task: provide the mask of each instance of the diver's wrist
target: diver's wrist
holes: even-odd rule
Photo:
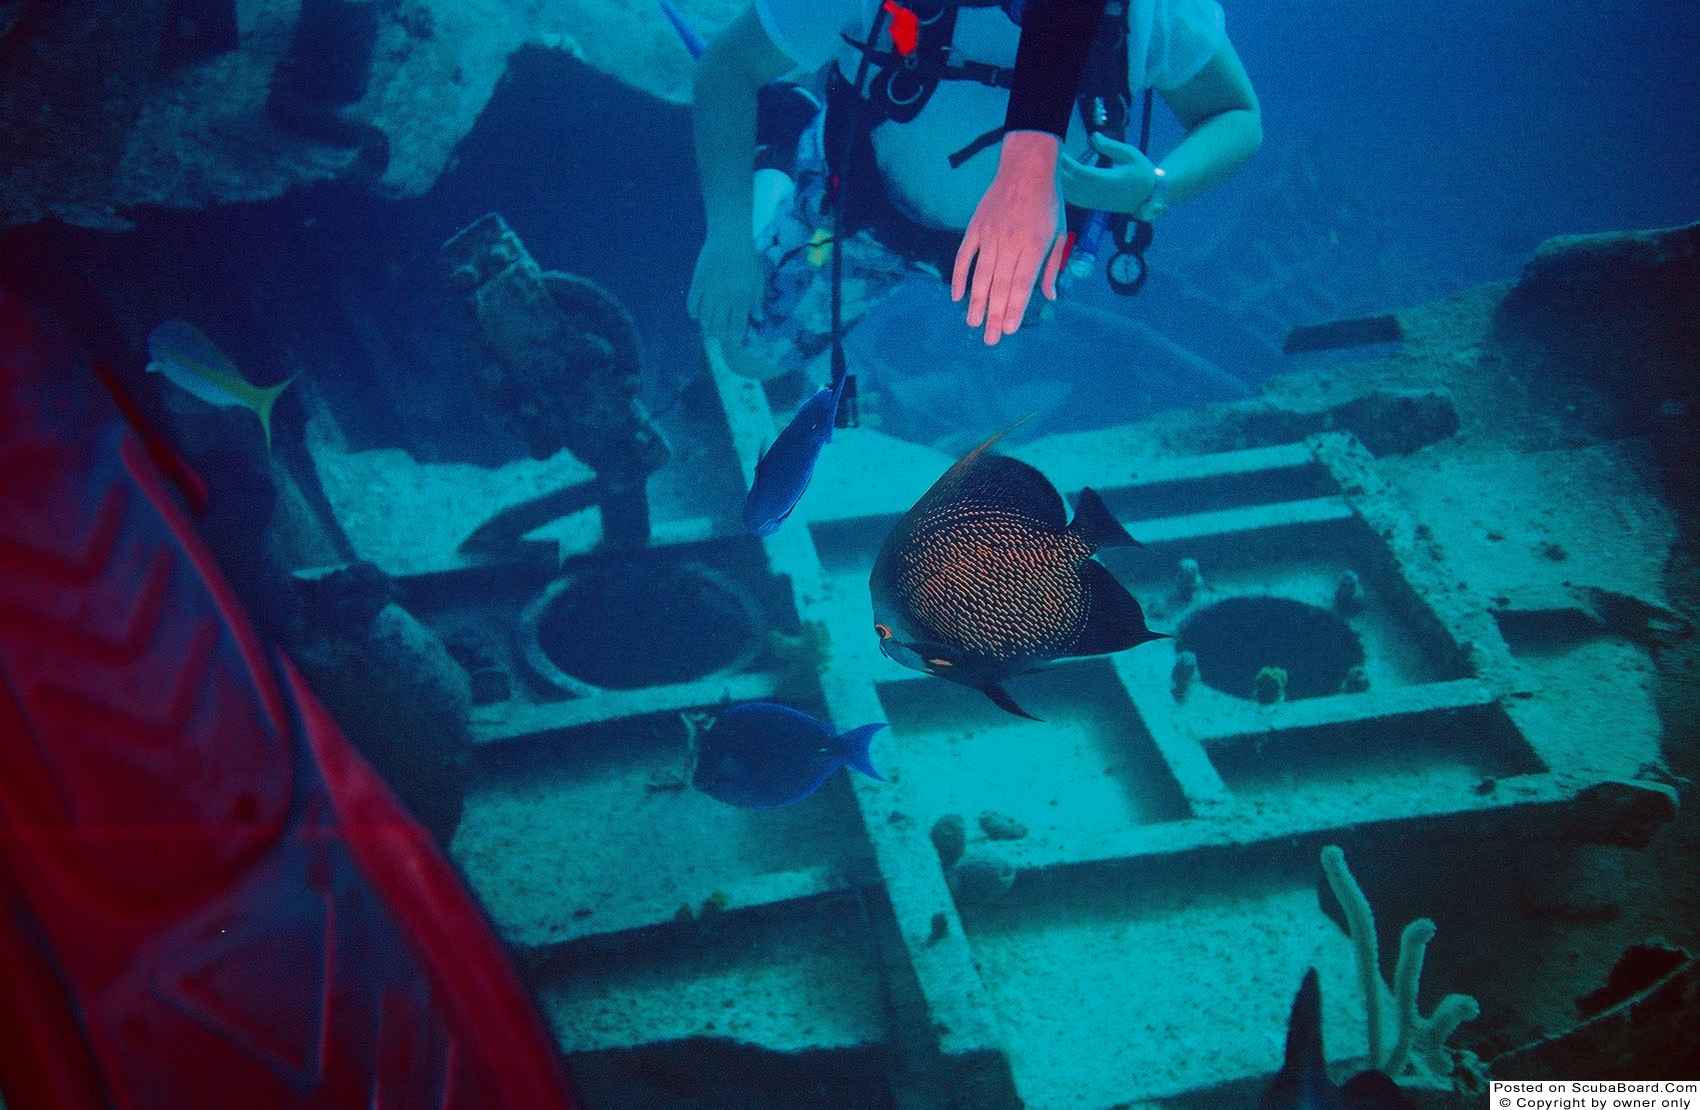
[[[1154,183],[1151,191],[1146,198],[1133,213],[1135,219],[1145,222],[1151,222],[1165,213],[1170,205],[1168,183],[1166,173],[1160,166],[1154,169]]]

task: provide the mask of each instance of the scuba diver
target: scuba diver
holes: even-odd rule
[[[968,324],[984,328],[988,345],[1018,328],[1042,264],[1044,295],[1054,298],[1056,277],[1072,241],[1063,233],[1057,189],[1069,204],[1118,216],[1123,227],[1149,223],[1170,206],[1218,184],[1250,159],[1261,144],[1261,112],[1249,78],[1225,32],[1222,10],[1215,0],[1028,0],[926,0],[911,9],[891,0],[876,8],[855,1],[756,0],[710,41],[697,69],[693,103],[697,158],[709,225],[687,300],[692,316],[730,353],[745,342],[748,325],[771,298],[764,264],[743,229],[751,225],[757,89],[784,74],[830,67],[822,151],[829,169],[837,242],[864,228],[902,256],[951,273],[955,300],[970,292]],[[1135,91],[1159,91],[1187,133],[1159,162],[1123,140]],[[1082,158],[1060,157],[1065,140]]]

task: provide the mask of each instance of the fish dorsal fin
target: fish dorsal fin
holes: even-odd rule
[[[194,325],[180,320],[167,320],[156,326],[149,334],[150,357],[156,361],[169,359],[251,408],[259,390],[250,383],[216,344]]]
[[[1289,1067],[1299,1069],[1324,1059],[1321,1021],[1322,1017],[1319,975],[1312,967],[1307,972],[1292,1006],[1283,1061]]]
[[[1081,564],[1080,572],[1086,595],[1087,615],[1084,627],[1067,653],[1071,656],[1106,654],[1127,649],[1164,636],[1147,628],[1143,611],[1136,598],[1101,564],[1089,559]]]
[[[1001,455],[987,455],[980,458],[968,469],[958,476],[951,491],[951,500],[1014,512],[1038,522],[1045,527],[1061,531],[1067,526],[1067,509],[1062,497],[1051,482],[1036,468],[1020,460]]]
[[[1093,550],[1121,546],[1141,546],[1112,515],[1099,494],[1088,486],[1081,490],[1074,519],[1069,529],[1086,540]]]
[[[986,459],[991,448],[1001,439],[1030,418],[1032,414],[1027,414],[1003,428],[966,454],[943,473],[904,516],[904,527],[912,528],[914,524],[927,516],[940,503],[955,500],[964,477]]]
[[[1292,1005],[1288,1025],[1283,1064],[1259,1103],[1259,1110],[1343,1110],[1345,1105],[1327,1074],[1323,1053],[1321,999],[1318,973],[1313,968],[1308,971]]]
[[[804,712],[779,703],[763,701],[738,702],[721,709],[716,715],[717,719],[734,719],[750,716],[759,717],[763,715],[787,719],[792,722],[820,730],[826,728],[820,720]]]
[[[184,361],[214,370],[222,374],[239,378],[240,374],[224,353],[198,327],[183,320],[172,319],[161,322],[150,331],[148,343],[151,357],[157,359],[163,357],[177,357]]]
[[[936,489],[955,478],[972,466],[981,458],[999,441],[1032,418],[1033,413],[1027,413],[999,430],[965,455],[954,464],[937,480],[932,488]]]

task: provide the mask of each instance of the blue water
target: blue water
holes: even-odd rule
[[[1166,632],[1218,591],[1318,612],[1358,650],[1320,694],[1377,684],[1441,687],[1470,703],[1412,726],[1289,729],[1287,752],[1239,741],[1283,710],[1247,702],[1222,753],[1173,724],[1213,661],[1183,665],[1167,642],[1015,678],[1039,720],[1015,722],[972,689],[884,670],[817,682],[847,613],[858,619],[879,537],[903,507],[866,477],[866,508],[812,530],[800,512],[770,549],[738,529],[741,478],[684,300],[704,231],[688,108],[655,99],[557,49],[523,48],[442,177],[423,197],[385,200],[346,180],[197,212],[135,211],[136,231],[109,234],[50,223],[0,234],[0,277],[51,300],[92,352],[121,370],[159,320],[191,320],[256,384],[303,375],[278,403],[269,454],[244,413],[207,416],[142,376],[142,406],[207,476],[214,504],[197,522],[264,638],[294,652],[357,743],[444,843],[470,827],[457,859],[495,919],[519,922],[528,983],[562,1012],[625,1029],[626,1004],[587,997],[642,983],[657,1041],[574,1057],[594,1106],[836,1108],[951,1105],[925,1078],[938,1028],[910,992],[986,977],[1025,1067],[1094,1066],[1093,1048],[1044,1039],[1100,1004],[1106,1045],[1139,1042],[1147,1003],[1205,1028],[1190,1041],[1153,1019],[1154,1055],[1205,1056],[1218,1012],[1165,992],[1210,989],[1209,966],[1141,979],[1140,943],[1170,944],[1239,896],[1291,919],[1318,912],[1315,838],[1341,834],[1381,914],[1384,966],[1403,922],[1430,914],[1441,923],[1424,991],[1520,985],[1529,996],[1484,999],[1484,1057],[1575,1019],[1574,993],[1601,980],[1623,944],[1678,926],[1693,898],[1694,654],[1660,610],[1623,596],[1589,612],[1593,573],[1645,558],[1640,527],[1672,551],[1655,599],[1693,607],[1693,366],[1562,335],[1608,370],[1647,362],[1668,375],[1577,381],[1530,357],[1552,380],[1518,382],[1518,340],[1453,353],[1479,377],[1439,374],[1506,437],[1483,464],[1470,428],[1424,457],[1393,459],[1444,537],[1389,510],[1372,525],[1342,509],[1363,491],[1293,453],[1265,472],[1108,488],[1107,503],[1136,535],[1154,521],[1192,521],[1201,550],[1120,550],[1101,559]],[[1025,412],[1038,412],[1006,445],[1250,397],[1297,362],[1279,351],[1289,328],[1419,306],[1487,282],[1514,282],[1548,237],[1700,221],[1700,5],[1688,0],[1548,3],[1226,0],[1228,29],[1263,102],[1265,149],[1240,175],[1160,221],[1145,292],[1117,297],[1098,275],[1067,291],[1055,315],[988,351],[931,280],[889,295],[846,343],[881,431],[954,455]],[[707,541],[572,554],[564,572],[547,549],[393,580],[368,566],[304,586],[277,551],[332,564],[361,554],[346,537],[274,544],[277,522],[334,515],[303,441],[311,404],[322,398],[351,452],[400,447],[419,463],[509,464],[526,452],[474,385],[475,326],[439,271],[442,242],[489,211],[500,213],[542,267],[593,279],[629,310],[643,339],[642,396],[673,440],[674,461],[648,481],[655,519]],[[629,593],[577,576],[594,601],[552,629],[635,687],[678,683],[668,652],[737,641],[699,710],[738,687],[821,714],[851,686],[889,720],[872,753],[895,782],[876,813],[836,771],[813,799],[762,824],[700,793],[678,771],[690,726],[669,708],[586,725],[580,717],[473,750],[473,729],[539,721],[570,702],[525,671],[540,598],[592,564]],[[1528,697],[1631,688],[1649,704],[1627,730],[1665,753],[1638,770],[1639,784],[1681,782],[1687,810],[1644,856],[1614,844],[1555,844],[1545,821],[1578,823],[1590,803],[1561,798],[1521,843],[1458,821],[1438,843],[1339,807],[1334,791],[1371,809],[1435,788],[1488,810],[1547,771],[1512,719]],[[1474,581],[1516,545],[1547,609],[1505,586],[1505,638],[1522,666],[1514,697],[1475,696],[1470,647],[1429,652],[1441,623],[1399,575],[1492,625]],[[871,1040],[790,1054],[735,1035],[740,1020],[786,1025],[765,1009],[768,990],[812,990],[922,1034],[916,1060]],[[899,925],[877,871],[915,846],[930,869],[940,815],[982,855],[978,895],[952,861],[891,896],[938,902]],[[741,988],[727,967],[809,958],[875,970],[857,982]],[[1214,644],[1242,671],[1304,638],[1265,614]],[[737,584],[737,605],[675,610],[688,589],[662,573],[681,553]],[[1309,517],[1245,544],[1196,523],[1291,505]],[[1234,999],[1271,1017],[1252,1044],[1277,1042],[1295,978]],[[1622,512],[1622,535],[1576,533],[1565,514],[1605,505]],[[813,545],[832,588],[792,592],[797,549]],[[377,479],[365,524],[413,539]],[[790,375],[766,391],[778,421],[818,384]],[[1291,810],[1300,832],[1236,841],[1240,826]],[[693,1017],[668,1026],[672,973],[692,978]],[[1272,662],[1243,679],[1284,699],[1289,671]],[[1470,568],[1445,560],[1446,543],[1492,545]],[[1231,1104],[1252,1106],[1264,1076],[1240,1073]],[[1532,526],[1495,471],[1544,506]],[[945,464],[899,444],[891,469]],[[1159,105],[1153,148],[1174,144],[1178,126]],[[1632,823],[1609,788],[1599,824]],[[1104,999],[1105,982],[1138,984],[1152,995]],[[1471,471],[1475,491],[1433,478],[1448,466]],[[1195,1092],[1165,1110],[1220,1110]],[[1302,438],[1277,419],[1258,444]],[[1550,965],[1517,971],[1524,940]],[[1597,486],[1556,492],[1574,469]],[[1622,722],[1592,723],[1604,747]],[[932,958],[949,973],[917,987]]]
[[[1425,260],[1464,284],[1516,276],[1523,252],[1499,247],[1503,235],[1537,241],[1547,236],[1678,224],[1700,215],[1700,77],[1692,60],[1700,50],[1700,8],[1681,2],[1549,4],[1525,0],[1490,5],[1322,2],[1286,4],[1227,3],[1228,29],[1261,96],[1269,145],[1312,143],[1345,185],[1364,196]]]

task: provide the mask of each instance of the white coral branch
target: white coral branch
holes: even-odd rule
[[[1433,921],[1424,917],[1413,921],[1402,931],[1392,993],[1398,1033],[1391,1050],[1384,1052],[1386,1023],[1382,1008],[1387,988],[1381,976],[1373,913],[1363,892],[1348,869],[1342,849],[1331,844],[1321,850],[1321,865],[1331,888],[1345,913],[1365,994],[1371,1063],[1397,1080],[1426,1085],[1453,1086],[1455,1072],[1462,1066],[1466,1086],[1475,1078],[1472,1055],[1448,1048],[1445,1043],[1459,1025],[1480,1015],[1480,1006],[1474,998],[1460,994],[1447,995],[1425,1019],[1418,1010],[1417,997],[1426,949],[1436,932]]]

